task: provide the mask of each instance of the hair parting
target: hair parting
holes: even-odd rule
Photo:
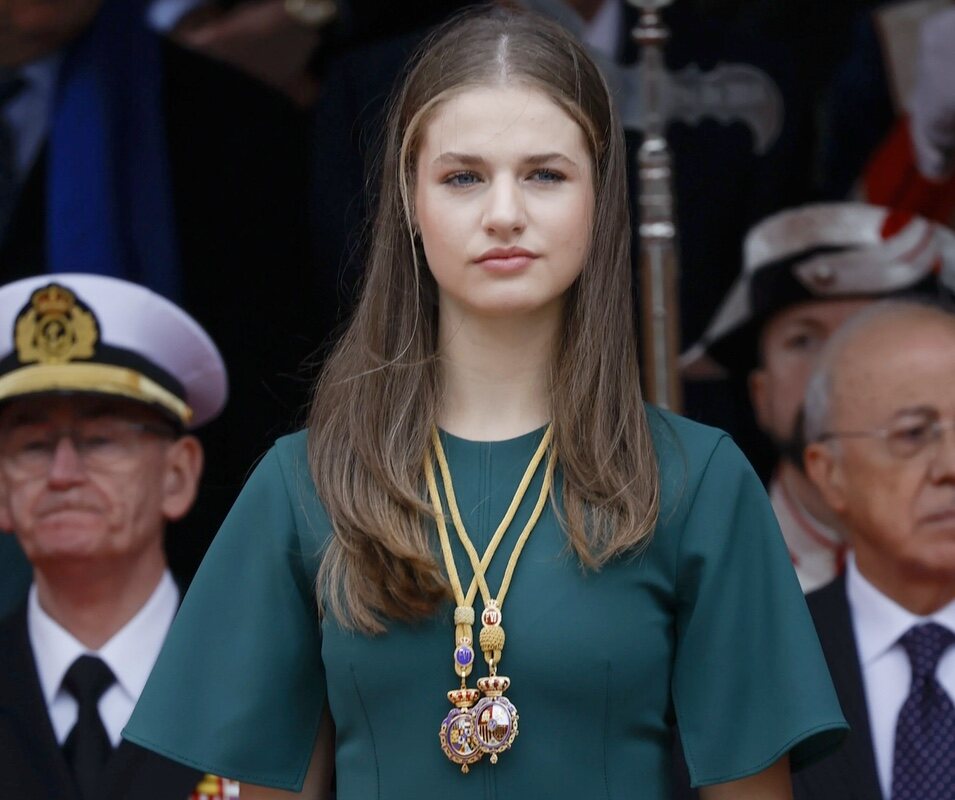
[[[647,543],[659,514],[659,475],[640,389],[631,299],[630,233],[623,134],[605,82],[581,46],[558,25],[536,15],[497,8],[463,15],[438,31],[424,44],[393,101],[383,144],[381,183],[360,300],[348,328],[330,356],[317,383],[310,412],[308,440],[311,475],[333,528],[315,583],[320,608],[346,627],[369,633],[382,632],[389,620],[416,620],[430,615],[450,597],[449,583],[438,560],[422,468],[442,397],[437,355],[437,288],[416,242],[414,205],[416,157],[422,135],[435,110],[447,99],[470,88],[520,83],[545,94],[579,124],[587,139],[593,163],[595,201],[590,244],[581,275],[565,296],[563,323],[551,370],[551,403],[554,438],[561,468],[560,503],[551,495],[570,544],[583,566],[594,569]]]

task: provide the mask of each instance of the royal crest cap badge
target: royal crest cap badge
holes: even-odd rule
[[[78,359],[88,359],[94,357],[96,344],[99,338],[99,329],[93,313],[68,289],[54,282],[33,292],[29,303],[17,317],[15,328],[15,344],[19,363],[63,364]]]

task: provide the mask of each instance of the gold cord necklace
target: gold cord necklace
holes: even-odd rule
[[[469,766],[489,753],[492,764],[497,762],[499,753],[509,748],[517,736],[519,716],[515,707],[504,695],[510,685],[510,678],[496,674],[505,641],[501,609],[523,548],[541,515],[549,494],[556,463],[556,453],[552,448],[536,504],[510,555],[497,597],[492,597],[485,576],[492,559],[510,525],[553,438],[552,425],[548,427],[524,474],[505,515],[490,541],[483,556],[479,556],[466,530],[457,505],[447,460],[437,430],[432,428],[433,451],[438,463],[454,527],[471,563],[473,578],[465,595],[456,567],[431,460],[425,457],[424,470],[444,559],[456,604],[454,615],[455,631],[454,668],[461,681],[460,687],[446,693],[454,707],[442,722],[439,734],[440,744],[447,757],[467,774]],[[472,671],[474,660],[472,628],[475,617],[473,603],[479,588],[485,604],[479,642],[489,667],[489,676],[477,680],[477,689],[467,688],[467,678]]]

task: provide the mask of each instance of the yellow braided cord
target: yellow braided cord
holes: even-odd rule
[[[425,457],[424,464],[425,476],[431,501],[434,509],[441,547],[445,563],[457,606],[472,605],[465,598],[454,560],[436,483],[435,476],[430,457]]]
[[[485,605],[489,604],[492,598],[484,576],[498,547],[514,517],[552,440],[553,426],[549,425],[523,476],[507,511],[489,543],[483,557],[479,557],[476,550],[467,533],[457,505],[449,468],[437,429],[432,426],[432,442],[442,477],[452,519],[458,536],[470,559],[474,574],[463,605],[472,605],[476,592],[476,583],[480,588]],[[521,547],[540,516],[550,483],[546,475],[544,485],[534,513],[522,533],[518,543]],[[513,553],[506,572],[506,581],[510,580],[516,561]],[[437,516],[442,517],[440,499],[436,500],[436,486],[432,498]],[[426,475],[430,474],[433,482],[433,469],[426,463]],[[439,534],[446,536],[446,528],[439,524]],[[457,579],[456,568],[452,577],[449,568],[449,577],[453,581]],[[446,561],[450,553],[450,541],[445,555]],[[441,547],[444,551],[444,540]]]
[[[552,451],[548,463],[540,493],[536,504],[531,516],[520,535],[507,564],[504,576],[496,599],[498,608],[502,608],[505,597],[510,585],[518,560],[527,541],[542,513],[548,497],[556,464],[556,452]]]

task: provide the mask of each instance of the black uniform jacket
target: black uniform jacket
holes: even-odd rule
[[[66,761],[56,740],[42,693],[27,629],[26,606],[22,605],[16,612],[0,621],[0,797],[11,800],[74,800],[78,798]],[[203,776],[201,772],[179,764],[123,740],[109,759],[103,779],[102,800],[186,800]]]
[[[877,774],[863,680],[846,590],[846,581],[843,575],[826,586],[808,595],[807,600],[842,709],[851,730],[842,747],[839,751],[794,775],[794,800],[884,800]]]

